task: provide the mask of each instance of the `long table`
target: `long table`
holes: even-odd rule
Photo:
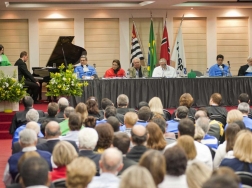
[[[201,107],[202,106],[207,106],[211,95],[216,92],[220,93],[223,99],[222,101],[224,106],[234,106],[238,104],[238,96],[242,93],[248,93],[251,98],[252,94],[252,77],[214,77],[208,78],[202,77],[204,78],[157,78],[123,79],[106,79],[88,80],[89,85],[83,88],[84,91],[82,97],[73,96],[70,100],[71,105],[76,106],[80,102],[85,102],[89,96],[94,96],[98,98],[99,106],[102,98],[110,98],[114,103],[116,105],[117,96],[121,94],[126,94],[129,98],[129,107],[134,108],[141,101],[149,101],[151,98],[156,96],[160,98],[163,104],[164,108],[178,108],[180,96],[184,93],[189,93],[193,96],[194,100],[193,106]]]

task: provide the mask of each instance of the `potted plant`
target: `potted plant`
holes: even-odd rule
[[[3,108],[4,105],[4,112],[7,113],[11,113],[12,111],[12,107],[13,103],[18,102],[25,96],[27,95],[26,90],[27,89],[23,87],[24,85],[24,76],[21,81],[19,81],[16,79],[17,75],[16,71],[14,71],[12,76],[7,75],[7,77],[2,70],[1,72],[0,70],[0,100],[1,104],[0,104]]]
[[[57,96],[55,97],[62,96],[68,97],[71,96],[81,96],[83,92],[83,86],[87,86],[88,84],[88,82],[87,81],[81,82],[79,80],[74,72],[74,67],[71,63],[65,70],[65,67],[63,63],[59,68],[60,72],[54,73],[50,73],[51,80],[50,81],[48,85],[46,86],[48,90],[47,91],[46,96]]]

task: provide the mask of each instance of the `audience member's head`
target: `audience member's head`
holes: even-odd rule
[[[239,120],[240,121],[234,121],[234,123],[235,123],[239,126],[241,130],[246,129],[245,123],[243,121]]]
[[[201,188],[240,188],[240,185],[231,177],[225,174],[226,175],[215,175],[213,176],[204,183]]]
[[[69,102],[65,97],[61,97],[58,101],[59,110],[62,112],[64,112],[65,108],[69,106]]]
[[[75,108],[75,111],[80,113],[81,114],[81,118],[83,124],[84,123],[86,118],[88,117],[88,113],[86,104],[82,102],[80,102],[80,104],[79,102]]]
[[[249,115],[248,114],[250,111],[250,107],[248,103],[243,102],[239,103],[238,108],[238,110],[243,114]]]
[[[98,139],[96,148],[98,152],[102,152],[102,150],[106,149],[110,147],[111,147],[113,140],[114,136],[114,132],[112,126],[110,124],[106,123],[102,123],[95,127],[96,132],[97,130],[98,135]]]
[[[127,112],[124,116],[124,124],[125,124],[127,128],[131,128],[135,125],[138,120],[138,115],[134,112]]]
[[[112,127],[114,131],[114,132],[118,132],[120,127],[120,122],[119,121],[116,117],[112,116],[111,116],[107,119],[107,123],[109,123]]]
[[[197,126],[195,126],[195,130],[194,139],[195,140],[199,142],[201,142],[201,140],[205,137],[205,133],[202,129],[201,127]]]
[[[138,145],[144,145],[146,142],[148,138],[148,133],[145,127],[141,125],[135,125],[131,130],[131,142],[132,140],[133,144]]]
[[[176,115],[175,113],[176,117],[176,118],[181,119],[187,118],[188,117],[188,113],[189,111],[187,107],[185,106],[179,106],[176,110]]]
[[[127,95],[123,94],[120,94],[117,98],[117,106],[118,108],[123,107],[127,106],[125,107],[127,107],[129,103],[129,99]]]
[[[85,120],[84,124],[85,126],[86,127],[95,128],[96,124],[96,118],[92,116],[88,116]]]
[[[126,154],[128,152],[130,144],[130,138],[127,133],[122,132],[118,132],[114,134],[113,145],[115,147],[120,150],[123,154]]]
[[[113,102],[111,100],[107,98],[103,98],[101,101],[101,107],[104,111],[108,106],[114,106]]]
[[[164,155],[166,162],[166,172],[168,175],[175,176],[180,176],[184,174],[185,174],[186,169],[187,165],[187,159],[185,151],[180,147],[180,146],[176,145],[172,147],[167,149],[164,153]]]
[[[45,131],[46,125],[52,120],[48,119],[45,119],[41,124],[40,129],[41,133],[45,136]]]
[[[119,188],[155,188],[157,187],[149,171],[145,168],[138,165],[133,165],[125,170],[122,175],[120,184]]]
[[[19,132],[19,142],[22,148],[32,146],[36,146],[37,140],[37,135],[35,131],[31,129],[25,129]]]
[[[70,114],[69,117],[68,126],[69,124],[69,129],[72,131],[79,131],[81,129],[82,125],[81,117],[80,113],[78,113],[74,112]]]
[[[198,161],[193,163],[188,166],[187,165],[186,173],[186,177],[188,185],[189,188],[201,188],[204,183],[211,177],[212,171],[207,165],[201,162]]]
[[[52,102],[48,104],[48,110],[47,108],[48,116],[52,117],[56,117],[55,116],[57,113],[59,109],[59,107],[57,103],[53,102]]]
[[[39,118],[39,114],[37,110],[33,109],[30,109],[26,114],[26,121],[28,122],[33,121],[38,122]]]
[[[116,108],[113,106],[110,106],[106,107],[106,108],[104,112],[104,116],[106,119],[112,116],[116,116],[117,112]]]
[[[48,164],[45,160],[45,159],[38,157],[31,157],[23,162],[20,173],[21,179],[21,184],[25,187],[35,186],[38,185],[43,186],[41,185],[48,186],[49,186],[50,182],[49,173],[49,168]]]
[[[74,159],[78,157],[78,154],[75,149],[73,145],[66,141],[61,141],[57,143],[54,148],[53,151],[52,155],[54,164],[58,167],[63,167],[71,163]]]
[[[244,102],[249,104],[250,103],[250,99],[248,94],[246,93],[241,93],[238,98],[238,101],[239,103]]]
[[[154,115],[155,113],[160,114],[164,115],[162,114],[164,114],[163,110],[163,106],[160,98],[158,97],[153,97],[149,102],[149,106],[152,113],[153,111]]]
[[[137,109],[139,109],[143,107],[144,106],[149,107],[148,103],[146,101],[142,101],[138,103]]]
[[[198,118],[203,117],[207,117],[208,119],[207,110],[206,111],[204,110],[199,110],[195,113],[194,120],[195,118],[195,122]]]
[[[25,108],[31,108],[32,107],[34,102],[32,98],[33,97],[27,96],[25,96],[22,100],[23,104]]]
[[[87,185],[91,182],[93,177],[96,173],[96,166],[94,162],[90,159],[86,157],[77,157],[79,158],[75,158],[71,163],[67,165],[67,171],[66,186],[69,188],[82,188],[87,187]]]
[[[98,99],[94,96],[90,96],[90,98],[89,96],[87,100],[92,100],[97,102],[98,104]]]
[[[227,115],[227,121],[228,125],[230,123],[232,123],[236,121],[242,121],[243,119],[243,115],[239,110],[233,109],[234,110],[230,110]]]
[[[193,98],[190,93],[185,93],[181,95],[179,101],[179,106],[187,106],[185,107],[190,108],[192,106],[193,102]]]
[[[122,169],[123,165],[123,161],[122,152],[120,151],[116,148],[107,148],[103,153],[99,162],[100,169],[101,169],[103,173],[111,173],[117,175],[118,172]]]
[[[35,131],[37,135],[39,134],[40,130],[40,128],[37,122],[33,121],[31,121],[26,124],[26,129],[30,129]]]
[[[210,122],[209,118],[205,117],[202,117],[198,118],[196,122],[196,126],[197,126],[201,127],[205,134],[207,134],[209,130],[210,127],[209,122]]]
[[[149,150],[145,152],[140,159],[139,164],[139,165],[144,167],[148,169],[152,176],[156,185],[160,184],[163,180],[165,175],[165,159],[161,152],[154,150]]]
[[[151,122],[149,123],[148,123],[146,127],[147,131],[149,134],[149,136],[147,142],[147,147],[153,149],[159,150],[163,150],[166,146],[167,145],[166,141],[163,136],[163,132],[162,131],[156,123],[152,122]]]
[[[167,124],[163,117],[161,117],[163,118],[159,117],[156,116],[152,118],[151,122],[153,122],[157,124],[161,130],[164,135],[166,132]]]
[[[186,135],[188,135],[192,137],[193,138],[194,138],[195,128],[194,123],[189,118],[185,118],[181,120],[180,119],[178,126],[179,136]]]
[[[24,153],[20,158],[18,161],[18,166],[17,164],[18,168],[18,172],[22,171],[21,170],[22,164],[23,166],[24,161],[32,157],[40,157],[39,153],[35,151],[27,151],[29,152],[24,152]]]
[[[152,113],[149,107],[143,106],[145,107],[140,108],[138,112],[138,118],[139,120],[148,121],[151,119],[152,115]]]
[[[61,134],[60,127],[59,123],[55,121],[51,121],[46,125],[45,130],[45,135],[46,139],[54,138],[58,138]]]
[[[181,136],[180,136],[177,141],[178,146],[179,146],[184,149],[185,152],[188,160],[194,160],[197,154],[196,148],[194,143],[194,139],[191,136],[185,135]]]
[[[237,138],[236,138],[233,150],[233,154],[238,160],[243,162],[252,163],[252,154],[251,156],[252,150],[252,145],[251,147],[252,139],[252,134],[250,130],[242,130],[237,134]]]
[[[64,111],[64,115],[65,119],[69,118],[70,113],[76,112],[75,111],[75,109],[73,107],[69,106],[65,108]]]
[[[221,105],[222,97],[220,93],[213,93],[210,98],[209,105],[216,105],[220,106]]]
[[[98,104],[95,100],[91,99],[90,99],[86,101],[87,109],[89,114],[99,114],[99,111]]]
[[[80,130],[78,134],[79,145],[80,151],[81,149],[88,150],[94,150],[97,144],[98,138],[98,134],[96,130],[92,128],[85,128],[81,130]]]
[[[235,173],[231,168],[227,167],[224,167],[222,166],[217,169],[213,171],[212,176],[216,176],[216,175],[220,176],[224,175],[230,177],[238,184],[240,184],[241,181],[239,176],[236,174]]]
[[[239,126],[235,123],[230,123],[226,129],[225,132],[226,148],[226,152],[233,150],[234,145],[237,133],[241,130]]]

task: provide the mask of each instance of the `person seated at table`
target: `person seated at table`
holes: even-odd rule
[[[0,44],[0,66],[11,66],[11,64],[8,59],[7,57],[4,53],[4,46]]]
[[[247,59],[247,64],[240,67],[239,71],[238,72],[238,76],[252,76],[252,58],[250,55]]]
[[[138,71],[138,76],[139,78],[144,77],[148,77],[148,70],[146,66],[141,66],[140,59],[137,57],[136,57],[132,60],[133,64],[133,67],[131,67],[128,69],[129,73],[129,77],[132,78],[136,78],[137,73]]]
[[[218,56],[217,54],[216,61],[217,59],[217,64],[214,65],[210,67],[209,71],[209,75],[210,77],[221,76],[227,75],[227,74],[229,71],[229,66],[228,66],[224,64],[223,65],[224,56],[220,54]]]
[[[97,77],[96,69],[92,66],[88,65],[88,61],[87,56],[83,55],[80,57],[80,61],[81,65],[80,65],[76,67],[75,66],[74,72],[77,73],[78,77],[79,78],[84,79],[88,77],[92,78]]]
[[[113,60],[112,64],[112,68],[108,69],[105,73],[104,78],[108,78],[119,77],[123,77],[125,76],[125,72],[124,69],[121,68],[121,65],[119,60],[115,59],[116,60]]]
[[[161,66],[156,67],[153,72],[152,77],[172,77],[172,78],[176,77],[176,70],[172,67],[167,65],[167,60],[165,58],[161,58],[159,61],[159,65]]]

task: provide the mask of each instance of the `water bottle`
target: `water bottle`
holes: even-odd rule
[[[187,70],[188,69],[184,68],[184,75],[186,78],[187,74]]]
[[[205,73],[205,77],[209,77],[209,69],[207,68]]]
[[[136,69],[136,78],[139,78],[139,73]]]
[[[127,69],[126,76],[128,79],[129,77],[129,71]]]

